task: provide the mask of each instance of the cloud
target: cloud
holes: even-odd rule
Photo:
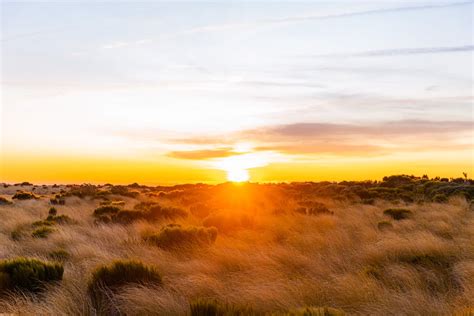
[[[319,123],[299,123],[269,126],[234,133],[225,136],[226,142],[236,144],[245,140],[254,144],[249,152],[269,152],[292,155],[306,155],[365,156],[385,155],[397,152],[415,152],[435,150],[461,150],[472,147],[473,142],[466,139],[466,135],[473,132],[473,123],[469,121],[440,121],[402,120],[377,123],[353,124]],[[206,149],[190,151],[175,151],[168,154],[168,156],[181,159],[202,160],[229,157],[239,154],[232,150],[232,146],[219,148],[215,138],[210,137],[206,138],[187,139],[188,144],[194,145],[198,144]],[[209,143],[205,143],[204,139],[213,140]],[[464,141],[455,141],[463,138],[464,136]]]
[[[248,137],[258,137],[262,139],[269,139],[296,138],[328,137],[335,136],[353,136],[355,135],[369,137],[381,137],[410,135],[450,133],[455,132],[473,130],[473,123],[468,121],[441,121],[403,120],[401,121],[392,121],[380,123],[358,124],[315,123],[298,123],[281,125],[246,131],[242,133]]]
[[[373,50],[362,52],[351,53],[345,54],[331,54],[317,55],[316,57],[332,58],[351,57],[382,57],[399,56],[403,56],[425,54],[454,53],[452,52],[466,52],[474,50],[474,45],[464,45],[462,46],[440,47],[409,48],[392,49],[378,50]]]
[[[239,154],[234,152],[233,152],[231,148],[222,148],[218,149],[206,149],[202,150],[182,151],[174,151],[167,154],[167,156],[174,158],[182,159],[195,160],[204,160],[216,158],[221,158],[233,156]]]
[[[158,35],[155,41],[167,40],[183,36],[205,33],[221,32],[229,30],[252,29],[260,27],[282,24],[297,23],[311,21],[326,20],[361,16],[381,14],[410,11],[417,11],[447,8],[461,6],[472,5],[473,1],[461,2],[412,6],[387,8],[348,12],[322,15],[314,15],[292,16],[259,20],[251,22],[231,23],[210,25],[200,26],[177,32]],[[154,40],[148,39],[143,41],[119,42],[106,45],[102,48],[119,48],[139,44],[149,43]]]

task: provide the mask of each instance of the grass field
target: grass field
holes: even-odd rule
[[[432,179],[393,175],[379,182],[264,184],[185,185],[170,187],[68,185],[40,186],[27,183],[1,186],[0,191],[0,276],[0,312],[28,315],[150,315],[233,315],[237,314],[316,315],[472,315],[474,304],[474,210],[471,204],[474,194],[473,181],[466,179]],[[53,266],[60,276],[43,269],[42,263]]]

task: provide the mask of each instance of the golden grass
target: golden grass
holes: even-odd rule
[[[186,315],[191,301],[209,299],[241,306],[250,306],[258,312],[276,313],[310,306],[321,307],[327,306],[343,310],[348,314],[371,315],[463,315],[474,305],[474,214],[463,199],[452,199],[449,204],[410,204],[414,216],[400,221],[391,220],[382,214],[385,209],[398,206],[380,200],[373,205],[361,205],[320,199],[335,213],[311,216],[288,212],[282,214],[273,210],[283,207],[287,210],[297,204],[280,197],[277,189],[269,196],[239,191],[227,199],[222,195],[220,212],[228,211],[229,216],[245,216],[251,219],[251,225],[243,225],[220,232],[214,245],[191,252],[167,251],[149,244],[141,238],[146,233],[156,231],[172,221],[150,222],[140,221],[127,225],[94,223],[93,210],[101,205],[99,200],[68,197],[66,205],[55,206],[60,214],[69,216],[78,222],[73,225],[57,225],[54,232],[44,239],[33,238],[27,233],[18,240],[11,240],[11,232],[47,217],[49,206],[47,195],[54,189],[40,191],[47,197],[36,200],[17,201],[13,204],[0,206],[0,252],[2,259],[22,256],[50,260],[49,253],[62,249],[71,255],[64,262],[64,278],[60,285],[50,286],[40,299],[26,295],[12,294],[0,298],[0,312],[17,313],[24,315],[94,315],[95,311],[87,294],[87,284],[92,272],[99,266],[121,259],[138,260],[157,269],[163,277],[163,286],[148,286],[141,284],[130,284],[114,295],[113,304],[118,311],[130,315]],[[203,218],[192,215],[173,221],[186,226],[202,226]],[[379,231],[377,224],[386,219],[394,225],[389,229]],[[123,198],[125,205],[130,208],[139,201],[129,198]],[[169,206],[186,207],[181,200],[169,200]],[[141,195],[140,200],[160,199]]]

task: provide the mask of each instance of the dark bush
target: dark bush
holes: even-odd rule
[[[51,207],[49,210],[48,214],[49,216],[53,216],[57,215],[57,209],[55,207]]]
[[[13,195],[12,199],[24,200],[33,199],[37,199],[40,197],[38,197],[34,194],[30,192],[21,191],[18,191]]]
[[[406,219],[412,216],[413,212],[407,209],[393,208],[389,209],[388,209],[383,212],[385,216],[386,215],[389,216],[396,220],[401,220]]]
[[[53,231],[54,233],[54,229],[51,228],[46,226],[44,226],[37,229],[32,232],[32,237],[37,238],[47,238]]]
[[[324,214],[329,215],[333,215],[334,213],[327,208],[323,203],[317,202],[313,202],[310,207],[307,207],[305,211],[306,211],[306,215],[320,215]]]
[[[444,203],[448,202],[448,199],[446,195],[444,194],[438,193],[440,194],[437,194],[433,197],[432,201],[436,203]]]
[[[115,206],[108,205],[106,206],[102,206],[94,210],[93,216],[98,217],[104,215],[110,215],[118,213],[121,209],[119,207]]]
[[[64,197],[58,194],[54,197],[55,198],[50,199],[50,203],[53,205],[65,205],[66,202]]]
[[[36,259],[22,258],[15,258],[17,259],[12,259],[0,261],[0,291],[11,290],[23,290],[36,292],[43,289],[43,284],[62,280],[64,270],[62,265],[58,263],[50,263],[41,261]]]
[[[134,198],[138,197],[140,193],[136,191],[129,191],[129,189],[125,186],[112,186],[110,190],[111,193],[116,195],[120,195],[128,197]]]
[[[150,207],[146,213],[146,218],[149,220],[175,219],[180,218],[184,218],[188,216],[188,213],[184,209],[173,207],[163,207],[159,205],[155,205]]]
[[[58,216],[49,215],[46,220],[46,221],[59,224],[73,224],[77,222],[70,217],[66,215],[56,215]]]
[[[207,246],[211,245],[215,242],[217,235],[217,229],[214,227],[207,228],[203,227],[190,227],[184,228],[179,225],[173,224],[175,225],[168,225],[161,229],[161,231],[156,234],[145,236],[146,240],[159,247],[165,249],[170,249],[191,247],[196,245],[203,246]]]
[[[108,303],[109,295],[115,293],[122,287],[129,284],[137,284],[146,285],[151,284],[162,285],[162,279],[160,274],[154,266],[147,266],[138,261],[124,260],[116,261],[106,266],[101,266],[94,271],[88,285],[88,291],[95,308],[102,312],[108,313]]]
[[[63,262],[67,261],[70,257],[70,255],[66,250],[62,249],[58,249],[58,250],[51,251],[48,255],[51,259],[56,261]]]

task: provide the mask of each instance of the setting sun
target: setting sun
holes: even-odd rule
[[[243,182],[248,181],[250,177],[248,171],[249,170],[243,169],[229,169],[231,170],[227,170],[227,179],[232,182]]]

